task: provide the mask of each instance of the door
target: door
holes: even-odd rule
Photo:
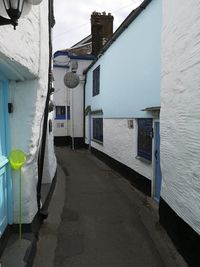
[[[4,92],[7,90],[6,85],[6,83],[1,80],[0,81],[0,237],[1,237],[8,223],[8,164],[7,151],[8,153],[7,146],[7,134],[6,125],[7,111],[6,96],[7,92]]]
[[[155,181],[154,194],[154,198],[158,203],[160,199],[161,184],[162,178],[161,174],[160,161],[160,124],[159,122],[155,122]]]

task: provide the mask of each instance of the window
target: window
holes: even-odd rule
[[[64,106],[56,106],[56,118],[54,119],[66,119],[66,107]]]
[[[93,96],[95,96],[99,94],[100,92],[100,64],[93,72]]]
[[[67,120],[70,120],[70,106],[67,106]]]
[[[152,119],[138,119],[138,156],[148,160],[151,161],[152,159]]]
[[[98,140],[98,141],[103,142],[103,118],[93,118],[93,139]]]

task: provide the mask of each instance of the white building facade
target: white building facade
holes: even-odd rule
[[[161,165],[163,182],[162,183],[160,213],[161,221],[177,244],[179,248],[188,261],[189,266],[200,266],[200,258],[199,254],[200,248],[200,141],[199,137],[200,127],[200,25],[200,6],[198,0],[186,1],[188,0],[178,1],[169,0],[163,2],[162,50],[162,75],[161,98]]]
[[[31,6],[25,3],[25,8],[28,7],[26,15],[20,19],[16,30],[14,31],[12,26],[1,26],[0,30],[1,34],[0,43],[0,101],[1,115],[0,126],[1,130],[0,139],[0,192],[3,192],[1,199],[0,237],[2,237],[6,228],[10,224],[19,224],[19,172],[10,169],[8,161],[10,151],[17,149],[21,150],[27,155],[27,160],[22,169],[22,224],[31,224],[38,211],[37,194],[38,172],[38,155],[41,144],[41,140],[44,116],[44,111],[48,88],[49,46],[49,26],[48,19],[49,13],[48,0],[43,0],[40,5]],[[47,153],[44,166],[44,183],[51,183],[56,171],[56,162],[53,145],[53,134],[50,130],[47,134],[47,144],[46,151]]]
[[[84,70],[90,65],[94,58],[93,56],[85,54],[86,55],[78,55],[74,53],[67,51],[57,51],[54,55],[54,68],[53,72],[54,78],[54,85],[55,89],[54,96],[55,111],[54,128],[54,132],[55,144],[71,144],[76,147],[80,147],[84,145],[84,139],[83,141],[84,131],[84,85],[85,79]],[[66,86],[64,82],[64,78],[67,72],[71,72],[73,63],[77,65],[76,73],[79,77],[80,82],[75,88],[71,89]]]

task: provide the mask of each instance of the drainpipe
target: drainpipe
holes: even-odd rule
[[[44,162],[45,150],[46,141],[47,129],[48,120],[49,108],[49,104],[52,86],[52,34],[51,32],[53,27],[55,23],[53,12],[53,0],[49,0],[48,3],[48,8],[49,12],[48,16],[49,32],[49,61],[48,82],[48,88],[45,106],[44,113],[43,129],[42,133],[41,144],[39,151],[38,160],[38,175],[37,194],[37,198],[38,210],[40,214],[44,216],[44,218],[48,216],[45,214],[41,213],[41,190],[43,171]]]
[[[83,90],[83,132],[84,144],[85,142],[85,89],[87,81],[87,73],[83,73],[85,72],[82,73],[85,75],[85,78]]]

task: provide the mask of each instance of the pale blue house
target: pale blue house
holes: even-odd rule
[[[159,154],[159,121],[160,99],[161,69],[160,55],[161,53],[161,6],[162,4],[160,0],[144,0],[139,7],[132,11],[105,45],[94,62],[87,71],[87,78],[85,86],[85,141],[91,148],[94,152],[110,161],[128,173],[129,176],[133,178],[135,185],[159,201],[161,180]]]

